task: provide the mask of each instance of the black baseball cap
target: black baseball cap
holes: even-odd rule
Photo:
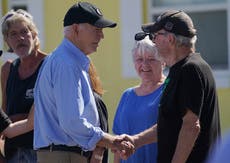
[[[67,12],[64,18],[64,26],[68,26],[73,24],[76,23],[76,24],[83,23],[88,23],[99,28],[104,28],[108,27],[112,28],[116,26],[117,25],[115,22],[105,19],[102,14],[99,8],[98,8],[94,5],[87,2],[80,2],[78,3],[73,5]]]
[[[142,30],[145,32],[150,33],[154,33],[162,29],[166,30],[166,31],[174,33],[174,34],[183,36],[191,38],[196,35],[196,30],[191,19],[185,12],[176,10],[172,10],[165,12],[158,17],[156,21],[157,22],[142,25]]]

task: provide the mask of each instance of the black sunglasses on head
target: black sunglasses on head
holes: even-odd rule
[[[153,35],[150,33],[142,32],[138,32],[140,33],[136,33],[135,36],[135,40],[138,41],[142,40],[147,36],[149,36],[149,39],[152,40],[153,39]]]

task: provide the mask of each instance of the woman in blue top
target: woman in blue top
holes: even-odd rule
[[[120,100],[116,113],[114,120],[113,127],[113,132],[118,135],[122,134],[126,134],[133,135],[138,133],[150,127],[157,122],[158,112],[158,106],[162,90],[165,77],[163,73],[164,64],[161,59],[158,55],[157,50],[155,45],[149,38],[147,35],[143,40],[137,41],[136,42],[132,51],[134,65],[137,73],[140,79],[140,84],[134,87],[126,89]],[[119,154],[114,154],[114,163],[156,163],[157,148],[156,143],[153,143],[142,147],[138,149],[128,160],[123,160],[119,158]]]

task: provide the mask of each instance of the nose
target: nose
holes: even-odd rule
[[[20,33],[16,33],[12,36],[10,37],[16,40],[21,40],[25,38],[24,34]]]
[[[20,34],[17,35],[17,39],[24,39],[26,37],[24,35],[20,33]]]
[[[102,30],[101,30],[99,34],[101,39],[104,39],[104,34]]]
[[[143,61],[143,65],[149,65],[149,61],[150,62],[148,59],[144,59]]]

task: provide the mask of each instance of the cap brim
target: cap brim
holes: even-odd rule
[[[141,27],[144,32],[149,33],[153,33],[158,31],[159,29],[159,25],[158,24],[154,22],[154,23],[143,24],[142,27]]]
[[[93,25],[99,28],[104,28],[108,27],[112,28],[116,27],[117,24],[115,22],[102,18],[101,18],[97,20]]]

